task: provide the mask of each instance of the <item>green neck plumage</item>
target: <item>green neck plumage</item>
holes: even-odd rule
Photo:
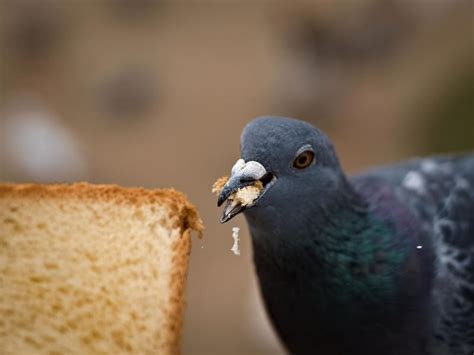
[[[326,285],[332,292],[336,302],[343,304],[358,299],[368,302],[384,302],[396,296],[397,286],[397,274],[406,259],[406,248],[400,245],[394,230],[388,226],[370,212],[362,215],[349,210],[338,214],[334,222],[324,226],[319,237],[324,247],[317,251],[323,262]]]
[[[259,229],[252,230],[256,266],[262,285],[262,289],[273,297],[270,293],[281,294],[288,292],[288,298],[295,297],[302,304],[307,303],[323,309],[338,310],[350,318],[350,312],[358,312],[364,309],[356,305],[363,305],[369,307],[390,303],[396,299],[398,290],[398,274],[405,262],[408,254],[407,249],[392,227],[376,215],[363,203],[354,198],[350,201],[344,201],[319,211],[317,223],[312,226],[317,231],[312,234],[305,231],[305,221],[315,216],[305,216],[298,212],[302,221],[297,232],[286,232],[285,223],[294,217],[275,219],[281,221],[281,225],[272,226],[276,232],[270,239],[259,235]]]

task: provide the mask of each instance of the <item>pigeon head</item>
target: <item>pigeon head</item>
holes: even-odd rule
[[[282,206],[292,206],[295,211],[302,200],[307,200],[307,196],[319,196],[315,200],[323,203],[336,189],[343,179],[343,175],[333,147],[327,136],[318,129],[310,124],[299,120],[279,117],[259,117],[249,123],[245,128],[241,136],[241,157],[234,166],[229,180],[220,194],[218,201],[219,205],[226,201],[232,193],[246,186],[254,184],[257,180],[261,182],[263,187],[256,199],[250,204],[244,206],[227,202],[221,220],[222,224],[241,212],[250,215],[258,216],[260,212],[278,208]]]

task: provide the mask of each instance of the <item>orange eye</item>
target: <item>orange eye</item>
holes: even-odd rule
[[[295,159],[293,164],[295,168],[299,169],[303,169],[309,166],[312,162],[314,158],[314,152],[310,150],[308,150],[303,152],[299,155]]]

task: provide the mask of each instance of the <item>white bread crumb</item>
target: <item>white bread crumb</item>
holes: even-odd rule
[[[257,180],[253,183],[244,187],[239,189],[231,194],[228,198],[234,207],[238,204],[245,206],[250,206],[259,196],[263,189],[263,185],[262,182]],[[213,185],[211,191],[219,195],[226,184],[229,180],[228,176],[225,176],[218,179]]]
[[[239,234],[240,228],[238,227],[233,227],[232,230],[232,237],[234,240],[233,246],[232,246],[231,250],[234,254],[235,255],[240,255],[239,238]]]
[[[260,194],[262,187],[261,187],[257,185],[249,185],[236,191],[235,195],[232,196],[232,199],[239,202],[243,206],[247,206],[253,203],[257,198]]]

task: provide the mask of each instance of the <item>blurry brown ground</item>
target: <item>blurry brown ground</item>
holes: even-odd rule
[[[373,165],[388,163],[412,156],[474,148],[472,1],[401,1],[305,1],[203,2],[133,0],[73,1],[1,1],[0,181],[86,181],[150,187],[174,187],[185,192],[199,208],[206,225],[205,239],[194,241],[189,273],[183,354],[274,354],[282,351],[265,318],[256,287],[248,233],[242,216],[225,226],[219,225],[215,197],[209,192],[214,179],[227,173],[239,155],[239,136],[244,124],[257,115],[270,114],[298,117],[320,126],[332,137],[344,166],[351,173]],[[241,226],[242,256],[236,258],[231,252],[231,226]]]

